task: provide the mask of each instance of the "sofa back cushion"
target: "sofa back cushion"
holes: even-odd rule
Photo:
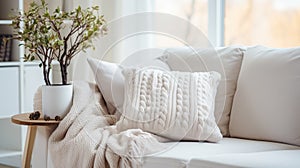
[[[237,90],[234,98],[230,121],[230,136],[237,137],[282,142],[296,145],[300,145],[300,61],[300,48],[280,49],[272,49],[261,46],[249,47],[244,56],[237,86]]]
[[[203,71],[215,71],[221,73],[221,79],[216,96],[215,115],[216,120],[221,131],[223,136],[229,136],[229,118],[232,104],[232,100],[235,92],[237,79],[239,73],[242,60],[243,54],[244,49],[236,47],[216,48],[218,49],[210,48],[206,48],[194,49],[186,47],[181,48],[173,48],[167,49],[161,59],[168,64],[171,70],[182,71],[198,72]]]

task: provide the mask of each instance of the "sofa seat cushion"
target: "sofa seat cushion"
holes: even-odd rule
[[[226,168],[231,167],[255,167],[257,168],[261,167],[263,168],[270,167],[274,168],[279,167],[277,168],[288,167],[293,168],[300,167],[300,150],[279,150],[277,151],[255,152],[253,153],[225,154],[197,159],[193,159],[189,162],[188,167],[191,168],[196,168],[200,167],[204,168],[217,167],[221,168],[222,167]]]
[[[292,150],[296,149],[300,150],[300,147],[295,146],[286,144],[271,142],[250,140],[234,138],[224,138],[217,143],[190,142],[174,142],[170,143],[170,148],[160,153],[145,157],[144,166],[142,167],[156,167],[156,165],[160,165],[163,167],[185,167],[182,165],[187,165],[191,159],[195,158],[197,159],[201,159],[218,155],[223,154],[238,154],[245,153],[262,152],[269,151],[288,150]]]

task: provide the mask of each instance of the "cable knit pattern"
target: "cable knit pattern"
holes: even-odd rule
[[[188,72],[164,71],[153,69],[125,69],[123,72],[125,76],[125,101],[123,114],[117,124],[117,129],[121,131],[132,128],[138,128],[149,132],[176,140],[190,140],[209,141],[216,142],[220,140],[222,136],[214,118],[214,110],[216,90],[220,79],[220,74],[216,72],[196,72],[192,73]]]

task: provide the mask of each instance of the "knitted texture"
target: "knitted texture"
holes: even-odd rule
[[[48,142],[49,153],[52,159],[48,161],[53,163],[53,167],[58,168],[74,168],[78,167],[91,168],[101,168],[114,167],[131,168],[142,167],[143,161],[143,157],[163,150],[168,147],[161,143],[159,143],[157,139],[149,133],[143,131],[139,129],[130,129],[122,132],[118,132],[115,125],[116,120],[114,115],[109,114],[103,97],[96,84],[84,82],[85,81],[74,81],[73,104],[71,109],[51,135]],[[41,89],[39,89],[35,98],[35,110],[39,110],[41,106]]]
[[[117,128],[119,131],[133,128],[139,128],[146,131],[176,140],[192,140],[218,142],[222,137],[220,131],[215,121],[214,114],[214,110],[216,90],[221,76],[216,72],[198,72],[190,73],[188,72],[164,71],[153,69],[126,69],[122,72],[125,74],[125,98],[124,111],[120,119],[117,124]]]

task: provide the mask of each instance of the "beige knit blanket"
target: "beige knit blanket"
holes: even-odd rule
[[[80,82],[74,82],[73,104],[71,110],[60,123],[50,137],[48,143],[51,156],[54,167],[59,168],[63,168],[70,167],[75,168],[90,167],[101,168],[110,167],[114,168],[119,167],[141,167],[143,163],[143,156],[161,151],[165,146],[161,143],[149,133],[141,131],[140,129],[131,129],[121,132],[117,132],[115,125],[116,121],[115,116],[109,114],[106,108],[104,100],[96,85],[82,81]],[[40,104],[41,102],[35,99],[35,104]]]

